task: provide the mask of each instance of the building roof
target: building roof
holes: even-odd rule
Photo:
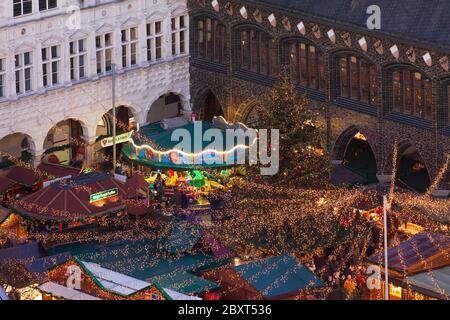
[[[90,295],[74,289],[52,282],[47,282],[39,286],[39,290],[44,293],[50,294],[53,296],[70,300],[102,300],[102,299]]]
[[[19,166],[15,166],[7,173],[6,178],[15,182],[22,185],[29,187],[33,186],[39,179],[39,176],[34,170],[27,168]]]
[[[0,194],[2,194],[9,190],[15,183],[15,182],[7,178],[2,178],[4,177],[0,178]]]
[[[156,282],[165,288],[169,288],[183,294],[191,295],[213,290],[221,288],[220,286],[214,282],[205,279],[195,275],[189,272],[178,272],[176,271],[174,272],[156,276],[147,280],[152,283]]]
[[[80,169],[79,169],[72,167],[54,164],[44,163],[42,163],[38,165],[37,170],[38,170],[50,176],[52,176],[56,178],[60,178],[68,176],[75,176],[79,174],[80,173]]]
[[[331,22],[352,26],[367,32],[367,20],[370,15],[366,13],[368,7],[372,5],[378,5],[381,10],[381,30],[374,30],[373,32],[387,35],[413,42],[419,42],[448,50],[450,47],[450,35],[448,31],[450,28],[450,2],[447,0],[415,0],[412,6],[411,0],[304,0],[300,1],[284,0],[245,0],[248,2],[257,5],[266,5],[293,12],[301,16],[315,16]]]
[[[272,298],[295,293],[308,288],[314,288],[322,286],[322,281],[315,276],[311,271],[299,263],[295,257],[290,255],[276,256],[260,260],[249,262],[238,266],[234,266],[233,270],[265,297]]]
[[[92,216],[98,216],[109,212],[121,210],[125,207],[120,200],[126,198],[126,192],[123,184],[108,175],[100,173],[92,172],[56,182],[30,195],[18,200],[12,205],[13,209],[22,214],[31,216],[36,218],[56,220],[69,220],[86,218]],[[94,203],[90,203],[90,194],[117,188],[120,196],[114,201],[108,199]]]
[[[42,248],[38,242],[34,241],[35,242],[31,242],[24,244],[15,246],[3,249],[0,250],[0,263],[4,264],[7,263],[14,263],[33,258],[38,258],[42,256],[44,252]]]
[[[450,264],[449,254],[450,252],[450,237],[430,232],[423,232],[405,241],[394,247],[388,249],[388,263],[389,269],[395,270],[399,272],[405,272],[410,275],[413,273],[417,273],[430,268],[439,268]],[[372,256],[368,259],[373,263],[384,265],[384,251],[380,253]],[[435,261],[432,264],[431,260]]]

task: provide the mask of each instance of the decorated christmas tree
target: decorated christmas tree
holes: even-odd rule
[[[269,93],[263,99],[258,108],[258,128],[279,129],[280,133],[279,151],[280,157],[280,167],[278,175],[266,179],[273,183],[296,187],[321,187],[328,182],[328,167],[329,159],[323,148],[324,132],[317,122],[318,114],[314,109],[310,101],[305,96],[300,95],[287,69],[283,68],[277,82]]]

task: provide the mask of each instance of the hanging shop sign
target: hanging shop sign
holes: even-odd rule
[[[115,188],[111,189],[103,191],[96,193],[90,195],[90,203],[92,203],[105,199],[117,196],[119,194],[118,189],[119,188]]]
[[[116,136],[116,144],[119,144],[127,142],[131,136],[132,132],[128,132]],[[113,145],[113,137],[111,136],[112,137],[108,137],[101,140],[101,144],[102,148],[108,147]]]

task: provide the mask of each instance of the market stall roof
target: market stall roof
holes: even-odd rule
[[[133,216],[138,217],[144,216],[148,214],[150,209],[149,208],[146,204],[140,201],[132,201],[134,202],[127,201],[126,204],[127,212],[128,214]]]
[[[76,176],[80,173],[80,169],[79,169],[72,167],[55,164],[43,163],[42,163],[38,165],[37,170],[48,175],[53,177],[58,178],[69,176]]]
[[[392,248],[388,249],[388,261],[389,269],[391,269],[401,273],[405,272],[409,275],[424,271],[430,266],[437,268],[450,264],[450,260],[449,256],[450,252],[450,237],[426,231],[419,234],[406,241],[403,242]],[[369,261],[376,264],[384,265],[384,250],[380,253],[369,257]]]
[[[323,285],[322,281],[318,278],[308,269],[299,263],[295,257],[290,255],[283,256],[275,256],[242,264],[238,266],[232,266],[233,270],[240,275],[240,277],[246,281],[260,293],[265,297],[270,298],[280,297],[301,291],[305,289],[310,289],[319,287]]]
[[[2,206],[0,206],[0,225],[10,216],[11,212],[9,209],[5,208]]]
[[[126,181],[125,185],[128,195],[129,198],[135,198],[137,194],[137,190],[141,189],[145,189],[146,190],[148,188],[149,184],[141,174],[137,173],[130,178]]]
[[[202,300],[201,298],[194,296],[186,295],[175,291],[167,288],[163,288],[163,289],[172,299],[173,300],[180,300],[184,301],[193,300]]]
[[[91,273],[100,283],[103,287],[113,292],[117,293],[121,295],[128,296],[133,294],[139,291],[151,286],[151,284],[145,281],[140,280],[102,267],[96,263],[81,261],[81,262]]]
[[[450,266],[441,269],[420,273],[413,276],[406,277],[406,282],[410,285],[416,290],[426,295],[430,295],[439,299],[447,299],[450,295]]]
[[[44,255],[44,251],[38,241],[34,241],[28,243],[7,248],[3,249],[0,249],[0,263],[4,264],[9,263],[15,263],[20,262],[24,260],[28,260],[32,258],[36,258],[40,257]]]
[[[2,287],[0,287],[0,300],[9,300],[9,298],[6,293]]]
[[[67,252],[75,256],[84,261],[97,263],[103,267],[121,273],[146,281],[155,276],[174,272],[187,271],[195,271],[201,268],[210,268],[211,265],[222,265],[226,262],[205,254],[187,255],[181,255],[166,257],[162,256],[157,247],[158,241],[149,239],[144,239],[140,240],[131,240],[117,241],[106,244],[98,243],[81,243],[76,245],[56,247],[48,250],[50,253],[55,254],[59,252]]]
[[[69,300],[102,300],[102,299],[90,295],[74,289],[52,282],[47,282],[39,286],[39,290],[44,293],[49,294],[53,296],[63,298]]]
[[[19,166],[15,166],[7,173],[6,178],[18,183],[18,184],[23,185],[29,187],[33,186],[39,179],[39,175],[33,170],[32,169]]]
[[[56,220],[60,221],[87,218],[121,210],[125,207],[121,201],[127,197],[124,185],[108,175],[102,173],[92,172],[56,182],[30,195],[16,201],[12,206],[13,210],[21,214],[40,219]],[[111,197],[106,197],[97,201],[91,202],[91,196],[110,191],[117,196]]]
[[[214,282],[210,281],[186,271],[178,272],[176,271],[171,273],[160,275],[153,277],[147,280],[152,283],[155,282],[159,283],[161,286],[169,288],[183,294],[191,295],[218,289],[221,287]]]
[[[0,194],[2,194],[9,190],[10,188],[16,184],[17,183],[7,178],[2,177],[1,179],[0,177]]]
[[[235,165],[234,161],[223,161],[214,163],[212,159],[218,159],[217,155],[207,151],[210,146],[211,142],[203,138],[203,134],[206,130],[213,129],[222,134],[222,138],[223,144],[220,145],[220,153],[227,152],[228,159],[235,159],[235,154],[230,151],[240,149],[254,143],[256,140],[250,141],[246,136],[238,137],[245,142],[245,146],[240,145],[236,145],[234,140],[232,146],[227,145],[227,140],[226,129],[243,129],[242,133],[249,129],[242,124],[230,124],[222,117],[213,119],[213,123],[206,121],[184,122],[179,126],[166,129],[160,123],[156,123],[141,127],[139,132],[133,134],[128,145],[124,146],[122,153],[130,160],[143,165],[159,168],[167,168],[183,170],[185,169],[206,168],[217,168],[231,166]],[[178,146],[180,141],[171,138],[175,130],[183,130],[191,140],[189,142],[192,150],[185,150],[189,155],[180,154],[179,151],[174,151]],[[202,154],[204,158],[199,160],[198,155]],[[184,135],[182,139],[188,139]],[[201,130],[197,129],[201,126]],[[197,154],[194,158],[193,154]]]
[[[211,234],[210,233],[203,230],[202,229],[201,234],[203,239],[207,244],[212,251],[215,257],[221,259],[225,259],[235,257],[236,255],[232,250],[226,247],[220,242]]]
[[[165,251],[173,254],[185,252],[189,251],[197,244],[201,237],[201,231],[199,227],[189,222],[185,221],[174,222],[170,232],[168,236],[164,237],[161,243],[161,248]]]

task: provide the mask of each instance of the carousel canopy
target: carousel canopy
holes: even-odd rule
[[[17,201],[12,206],[13,210],[21,214],[39,219],[65,221],[103,215],[111,212],[115,212],[123,209],[122,199],[126,198],[126,191],[124,185],[110,176],[102,173],[92,172],[68,179],[55,182],[47,187]]]
[[[242,124],[228,124],[224,118],[220,117],[214,119],[213,123],[205,121],[183,122],[178,127],[166,126],[160,123],[156,123],[141,127],[139,132],[133,134],[128,145],[123,148],[124,155],[133,162],[144,165],[158,168],[185,169],[189,169],[201,167],[205,168],[224,167],[231,166],[235,164],[236,159],[243,156],[241,151],[245,150],[249,145],[256,141],[250,141],[246,136],[239,136],[240,140],[245,141],[242,145],[233,141],[227,145],[227,129],[242,129],[241,134],[249,129]],[[211,142],[206,139],[202,139],[205,132],[210,129],[216,129],[215,133],[220,133],[222,139],[222,143],[218,142],[212,147]],[[183,130],[191,140],[184,141],[176,135],[181,140],[171,139],[175,130]],[[180,150],[176,147],[181,141],[190,143],[190,148],[184,150]],[[214,136],[212,140],[216,143]],[[218,151],[214,153],[211,149]]]

